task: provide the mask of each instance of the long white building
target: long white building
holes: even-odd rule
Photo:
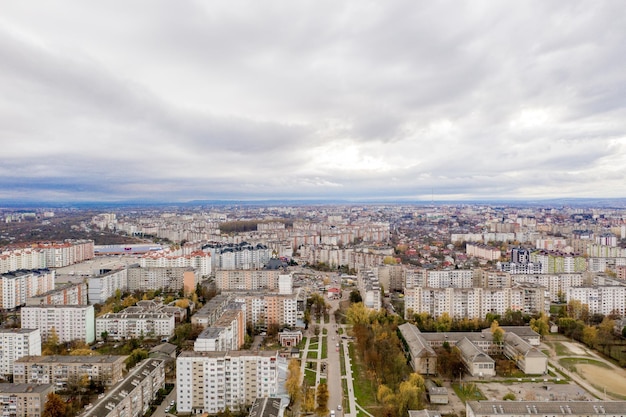
[[[626,286],[599,286],[591,287],[587,286],[585,287],[572,287],[567,290],[567,297],[566,299],[568,303],[573,300],[577,300],[584,304],[588,305],[590,314],[600,314],[607,315],[615,313],[623,316],[626,312]]]
[[[549,311],[549,300],[543,287],[527,284],[509,288],[425,288],[417,287],[404,289],[405,314],[407,318],[411,313],[427,313],[434,317],[438,317],[447,312],[452,318],[483,318],[489,313],[504,315],[507,310],[518,311],[529,314]]]
[[[39,329],[41,333],[41,338],[45,341],[49,336],[52,329],[54,329],[60,342],[70,342],[76,340],[81,340],[88,344],[95,341],[95,330],[94,309],[93,305],[45,305],[41,306],[27,306],[22,308],[21,313],[21,327],[29,329]]]
[[[187,255],[173,255],[168,253],[156,251],[149,252],[141,257],[139,260],[139,265],[144,268],[152,267],[165,268],[177,267],[192,268],[198,271],[201,276],[209,276],[212,272],[212,265],[211,254],[201,250],[197,250]]]
[[[196,352],[184,351],[178,356],[176,366],[177,378],[177,412],[182,413],[206,413],[213,414],[224,411],[227,407],[231,410],[240,410],[244,407],[250,405],[258,398],[274,396],[279,392],[279,367],[278,362],[286,360],[279,357],[277,351],[264,351]]]
[[[27,356],[36,356],[41,355],[41,334],[39,329],[32,329],[23,328],[19,329],[0,329],[0,375],[12,375],[14,362],[20,358]]]

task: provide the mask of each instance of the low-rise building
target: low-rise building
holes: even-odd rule
[[[626,408],[626,401],[468,401],[466,404],[466,413],[467,417],[512,417],[536,415],[540,416],[561,417],[580,417],[605,416],[612,417],[623,416]]]
[[[420,335],[419,329],[415,325],[408,323],[404,323],[398,327],[409,351],[410,357],[410,363],[414,371],[421,374],[435,374],[437,367],[437,356],[434,350]]]
[[[482,350],[466,338],[462,338],[455,346],[459,349],[461,355],[461,359],[470,375],[480,377],[486,377],[495,376],[495,361]]]

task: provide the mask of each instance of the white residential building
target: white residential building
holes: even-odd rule
[[[18,271],[4,274],[0,276],[1,293],[0,304],[0,309],[8,310],[12,310],[27,303],[26,302],[27,298],[42,294],[54,289],[55,281],[55,271],[46,270]]]
[[[90,304],[95,304],[104,303],[109,298],[115,295],[117,290],[123,292],[128,290],[128,271],[126,268],[114,271],[95,277],[90,277],[88,281],[88,298]]]
[[[584,304],[588,305],[590,314],[600,314],[607,315],[616,313],[622,316],[626,313],[626,286],[602,286],[590,287],[572,287],[567,290],[567,303],[573,300],[577,300]]]
[[[189,254],[183,255],[173,255],[169,253],[161,251],[151,251],[142,256],[139,260],[139,265],[144,268],[155,267],[161,268],[182,267],[188,268],[190,267],[198,271],[201,276],[207,276],[211,275],[212,269],[212,265],[211,254],[201,250],[197,250]]]
[[[545,287],[549,293],[551,301],[559,302],[559,296],[565,297],[565,295],[570,287],[578,287],[583,285],[583,274],[526,274],[518,275],[510,274],[511,284],[518,284],[527,283],[539,285]]]
[[[483,318],[489,313],[504,315],[507,310],[518,311],[529,314],[540,312],[547,312],[549,308],[549,300],[546,294],[545,288],[529,284],[525,284],[510,288],[425,288],[417,287],[404,289],[405,316],[407,319],[410,313],[427,313],[434,317],[440,317],[444,312],[455,318]]]
[[[240,410],[244,407],[250,405],[258,398],[274,396],[279,392],[279,367],[278,362],[286,360],[279,357],[277,351],[266,351],[194,352],[184,351],[178,356],[176,366],[177,378],[177,412],[182,413],[206,413],[213,414],[227,410]]]
[[[68,305],[45,305],[41,306],[27,306],[22,308],[21,313],[21,328],[38,329],[41,331],[41,338],[45,341],[49,336],[52,329],[54,329],[60,342],[70,342],[76,340],[81,340],[88,344],[95,341],[95,332],[94,309],[93,305],[80,305],[76,306]]]
[[[13,365],[16,360],[25,356],[36,356],[41,355],[41,333],[39,329],[31,329],[23,328],[21,329],[0,329],[0,375],[9,375],[13,373]]]
[[[447,288],[451,287],[456,288],[471,288],[473,285],[473,270],[434,270],[430,271],[427,271],[427,281],[425,285],[426,287],[439,288]]]

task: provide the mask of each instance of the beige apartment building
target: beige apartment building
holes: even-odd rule
[[[99,383],[110,387],[123,377],[124,362],[127,356],[100,355],[96,356],[55,356],[26,356],[19,359],[14,363],[13,370],[14,383],[45,384],[52,384],[55,390],[63,389],[69,381],[78,380],[85,375],[90,382]]]
[[[41,417],[48,393],[53,392],[53,387],[49,384],[40,385],[28,384],[6,383],[0,383],[0,413],[2,416],[19,417]]]

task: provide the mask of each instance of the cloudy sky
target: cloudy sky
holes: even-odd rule
[[[97,2],[49,0],[44,2],[3,2],[0,17],[0,200],[12,199],[106,201],[133,199],[180,201],[203,199],[344,198],[475,199],[581,197],[626,197],[626,12],[622,1],[369,1],[365,0],[257,1],[119,0]]]

